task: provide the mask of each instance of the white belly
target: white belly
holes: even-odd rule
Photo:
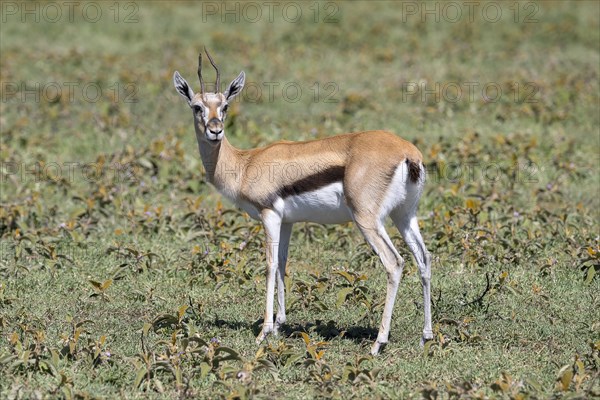
[[[289,223],[294,222],[312,222],[326,224],[336,224],[348,222],[352,220],[350,209],[347,207],[343,191],[343,186],[341,182],[336,182],[311,192],[306,192],[299,195],[290,196],[276,202],[276,209],[281,213],[283,222]]]

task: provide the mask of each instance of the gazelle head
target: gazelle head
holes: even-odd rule
[[[245,79],[245,75],[243,71],[230,83],[227,89],[224,93],[220,93],[220,71],[205,47],[205,52],[216,72],[215,92],[206,92],[205,85],[202,76],[202,53],[199,54],[198,75],[200,82],[200,93],[194,93],[187,81],[176,70],[173,77],[174,85],[177,91],[185,98],[193,112],[195,128],[199,139],[204,136],[210,143],[216,144],[224,138],[224,121],[226,117],[229,103],[236,95],[240,93],[244,85]]]

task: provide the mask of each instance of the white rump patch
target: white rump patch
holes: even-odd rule
[[[410,213],[417,205],[423,183],[422,179],[415,183],[413,183],[409,180],[408,165],[404,160],[396,169],[393,176],[381,206],[379,215],[382,220],[389,215],[392,210],[399,208],[401,208]]]

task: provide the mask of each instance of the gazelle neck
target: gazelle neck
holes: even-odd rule
[[[197,132],[197,138],[201,159],[206,172],[206,179],[212,184],[223,194],[231,200],[235,202],[237,197],[242,179],[242,174],[245,169],[245,159],[243,156],[243,151],[236,148],[230,144],[226,137],[216,143],[207,140],[204,132]]]

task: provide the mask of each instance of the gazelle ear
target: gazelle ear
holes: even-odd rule
[[[245,81],[245,73],[242,71],[229,85],[227,89],[224,94],[225,97],[228,101],[240,93],[243,88]]]
[[[178,71],[175,71],[173,77],[173,82],[176,89],[179,93],[181,95],[188,101],[188,104],[191,104],[192,99],[194,95],[193,91],[185,79],[180,75]]]

